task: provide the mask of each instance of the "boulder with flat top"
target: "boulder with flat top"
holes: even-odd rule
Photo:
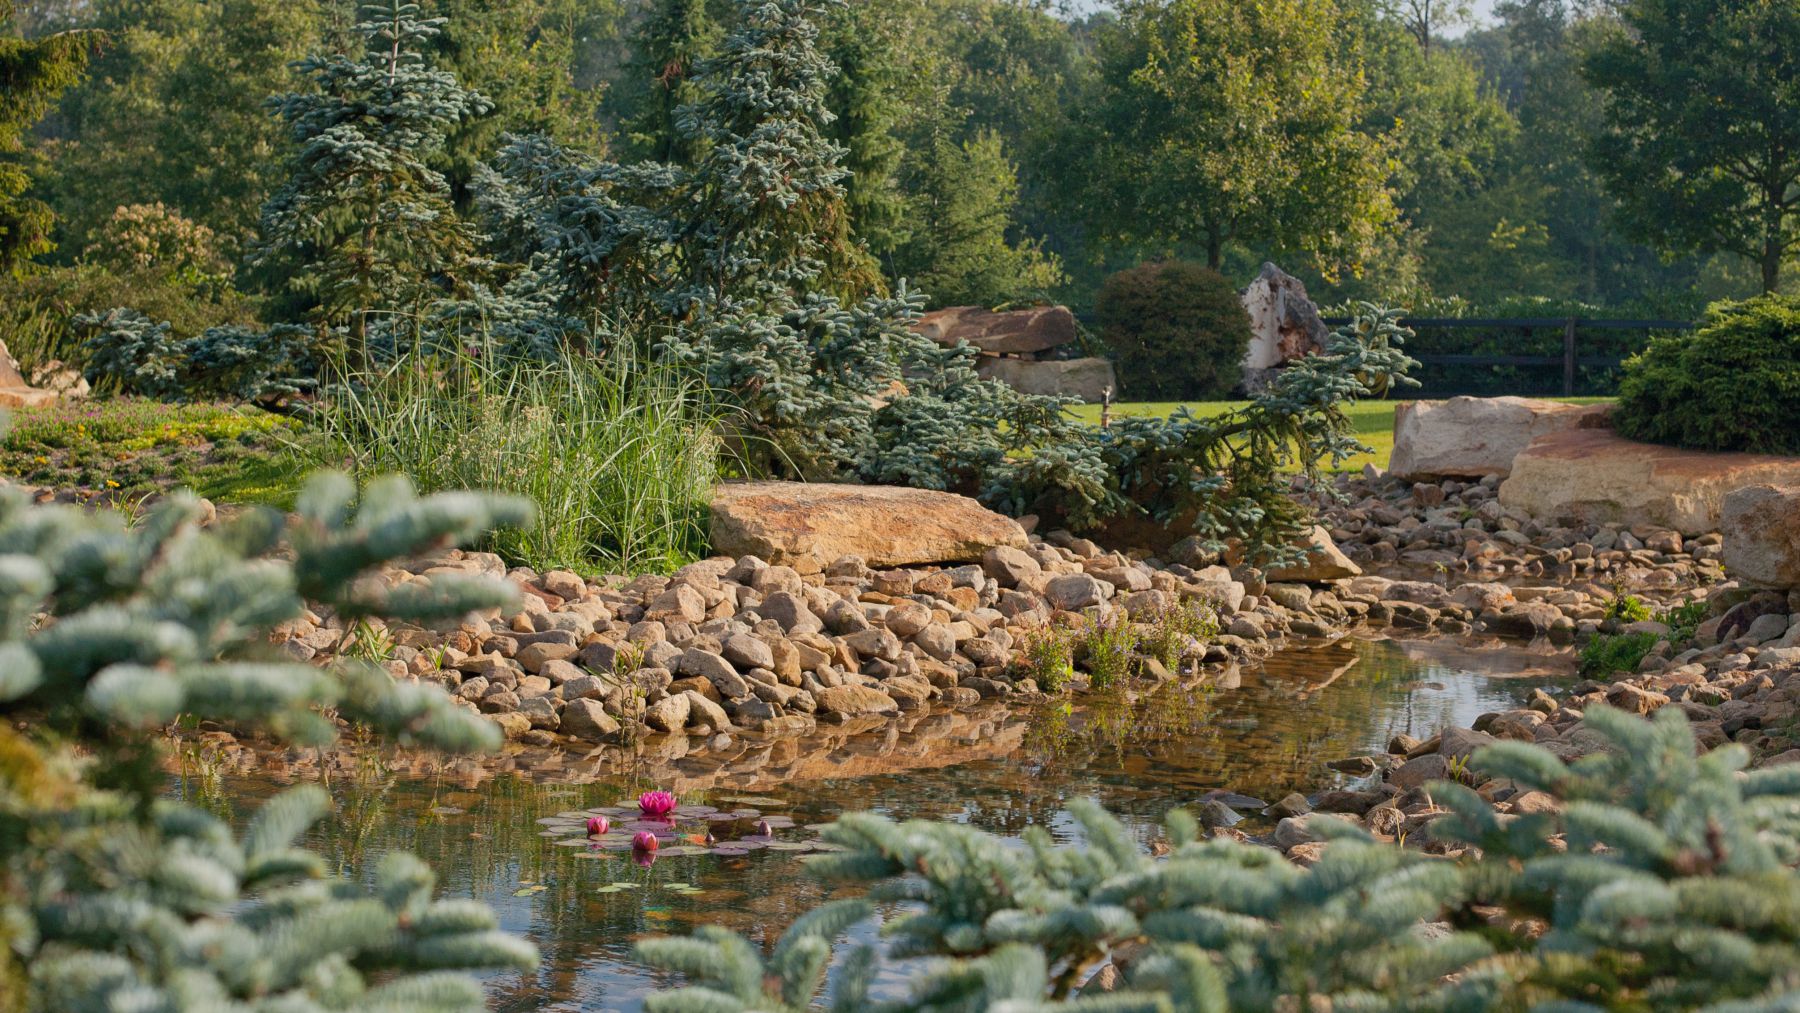
[[[925,314],[913,325],[916,332],[945,346],[954,346],[963,341],[985,354],[1034,355],[1072,343],[1077,339],[1076,321],[1071,311],[1065,306],[1047,306],[1013,310],[997,311],[975,306],[945,308]]]
[[[1568,429],[1605,425],[1606,406],[1581,406],[1551,401],[1508,396],[1504,397],[1458,397],[1445,400],[1405,402],[1397,406],[1394,422],[1394,445],[1388,473],[1407,480],[1424,480],[1448,477],[1478,479],[1491,474],[1510,475],[1514,458],[1540,436]]]
[[[946,492],[891,486],[764,481],[723,483],[715,488],[711,505],[710,536],[714,552],[735,557],[753,556],[806,573],[820,572],[826,565],[846,556],[858,557],[869,567],[883,569],[930,563],[976,563],[993,547],[1027,548],[1027,534],[1016,521],[985,508],[971,498]]]
[[[1514,459],[1511,474],[1500,486],[1499,501],[1507,509],[1546,521],[1627,526],[1647,525],[1695,536],[1721,530],[1726,496],[1735,491],[1761,485],[1800,486],[1800,457],[1687,450],[1627,440],[1609,429],[1574,428],[1539,437]]]

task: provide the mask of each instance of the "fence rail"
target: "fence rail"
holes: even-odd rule
[[[1690,321],[1652,319],[1556,318],[1461,318],[1417,317],[1401,319],[1400,323],[1410,328],[1518,330],[1527,334],[1531,331],[1558,328],[1562,331],[1562,354],[1558,356],[1537,355],[1419,354],[1412,356],[1425,365],[1539,367],[1562,366],[1564,396],[1574,396],[1579,368],[1617,368],[1623,360],[1616,356],[1583,356],[1579,354],[1579,335],[1582,330],[1687,330],[1696,326]],[[1338,326],[1352,322],[1349,317],[1324,317],[1328,326]]]

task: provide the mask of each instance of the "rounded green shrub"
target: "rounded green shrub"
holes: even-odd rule
[[[1702,450],[1800,454],[1800,300],[1790,297],[1766,296],[1739,303],[1711,307],[1702,328],[1690,334],[1655,338],[1644,352],[1625,363],[1613,425],[1622,436],[1650,442]]]
[[[1250,339],[1250,321],[1235,287],[1222,275],[1200,264],[1176,261],[1144,264],[1115,274],[1104,281],[1096,302],[1103,340],[1115,359],[1122,388],[1135,400],[1194,399],[1218,398],[1227,394],[1241,381],[1241,367]]]

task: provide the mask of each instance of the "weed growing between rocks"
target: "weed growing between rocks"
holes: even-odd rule
[[[1074,675],[1074,659],[1075,639],[1074,632],[1063,626],[1052,624],[1031,631],[1024,639],[1022,648],[1014,658],[1014,666],[1020,678],[1032,678],[1041,691],[1047,694],[1059,693],[1068,686]]]
[[[1112,610],[1092,620],[1081,633],[1077,652],[1090,674],[1092,689],[1102,691],[1126,684],[1132,675],[1136,662],[1135,656],[1142,634],[1123,611]]]

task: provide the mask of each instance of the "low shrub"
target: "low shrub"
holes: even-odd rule
[[[1021,650],[1015,655],[1014,666],[1017,677],[1033,679],[1041,691],[1048,694],[1060,693],[1073,678],[1074,634],[1064,626],[1052,624],[1033,630],[1026,636]]]
[[[539,567],[646,569],[677,565],[705,553],[709,492],[719,473],[722,449],[701,388],[672,368],[578,355],[545,361],[491,360],[470,353],[404,352],[389,365],[348,374],[329,391],[319,423],[329,437],[332,456],[346,456],[359,474],[406,473],[425,491],[497,487],[528,497],[538,505],[537,524],[495,534],[488,546],[514,562]]]
[[[1235,287],[1220,273],[1195,263],[1177,261],[1144,264],[1110,276],[1102,285],[1096,304],[1102,340],[1115,358],[1122,387],[1136,400],[1199,400],[1223,398],[1242,380],[1241,366],[1250,341],[1250,321]]]
[[[323,346],[314,328],[284,323],[266,329],[239,324],[209,327],[196,336],[180,337],[169,321],[156,321],[133,309],[115,308],[103,313],[80,314],[73,325],[85,338],[81,348],[87,361],[82,372],[96,389],[173,401],[219,398],[275,400],[314,390]]]
[[[83,338],[75,319],[85,314],[103,314],[116,307],[131,306],[157,322],[168,322],[173,334],[196,335],[216,326],[256,324],[259,303],[217,278],[171,273],[160,268],[130,268],[112,270],[94,263],[45,269],[21,278],[0,274],[0,336],[27,376],[54,361],[79,370],[86,366]]]
[[[1800,342],[1800,298],[1773,295],[1710,308],[1704,325],[1692,334],[1658,337],[1643,353],[1627,361],[1613,418],[1617,432],[1633,439],[1700,450],[1800,454]]]

